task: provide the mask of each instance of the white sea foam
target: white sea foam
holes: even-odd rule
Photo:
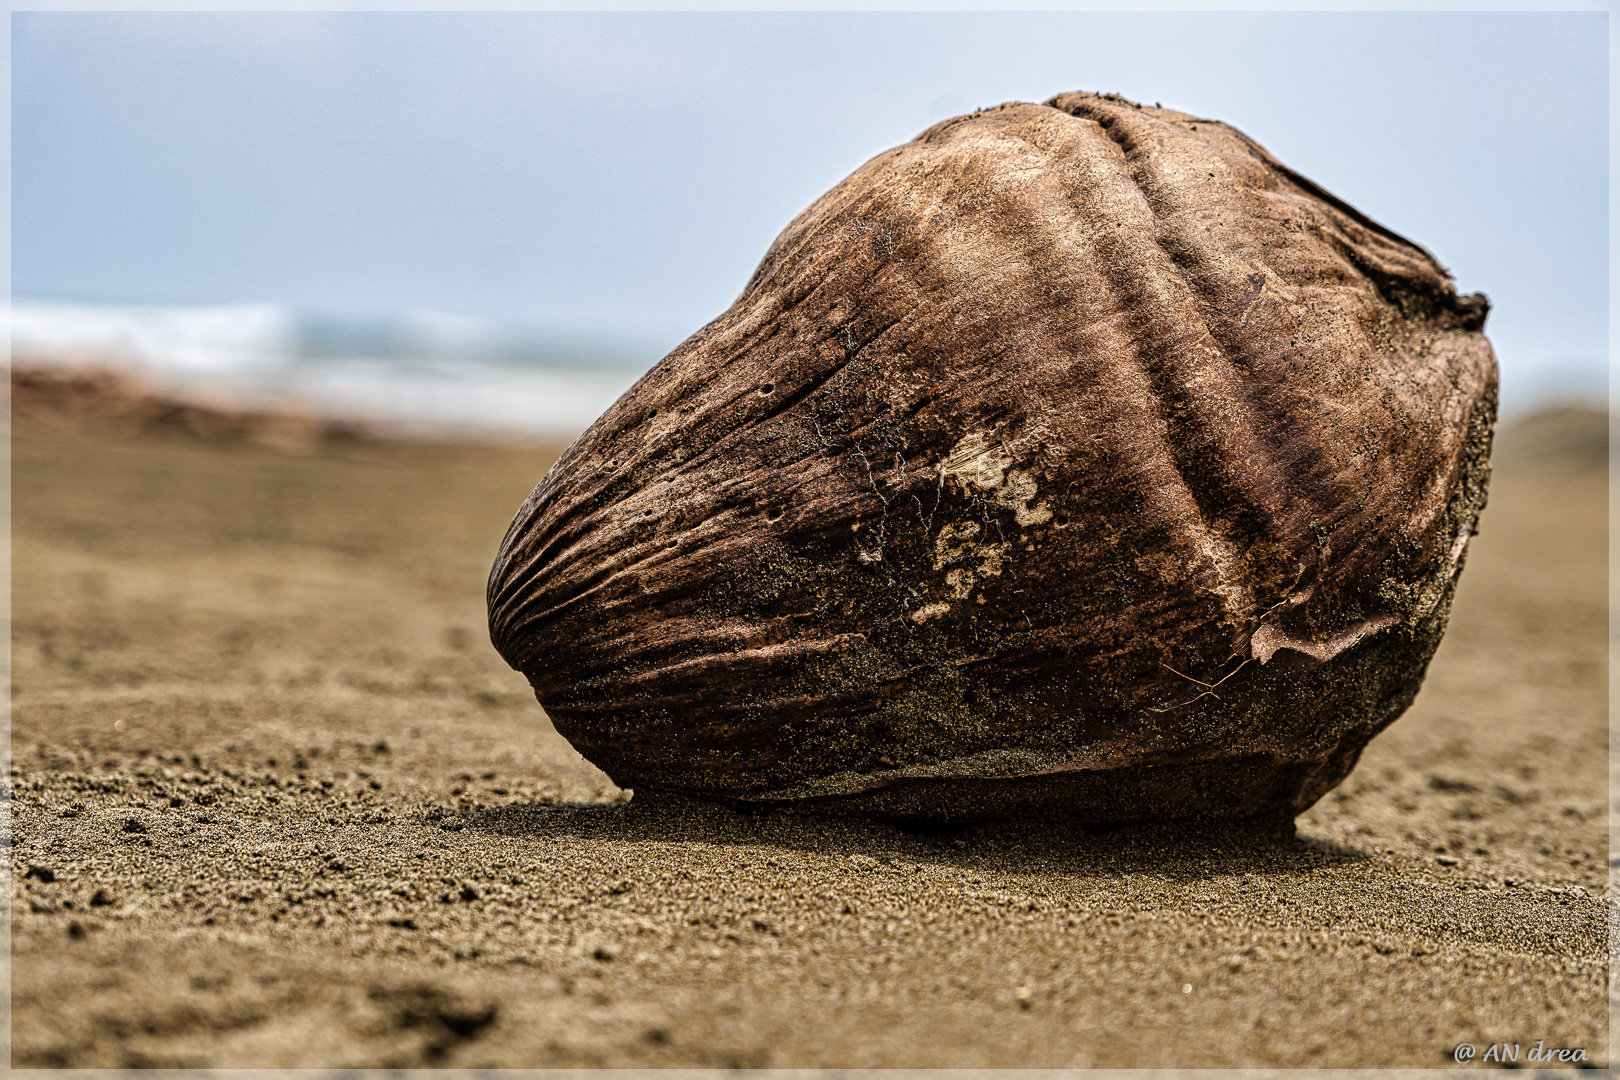
[[[657,358],[576,342],[550,342],[475,320],[430,311],[391,319],[348,320],[298,316],[271,305],[172,307],[103,306],[17,301],[11,308],[13,355],[21,362],[123,371],[180,400],[252,408],[289,407],[426,434],[478,433],[556,438],[573,437],[599,415]]]
[[[290,315],[271,305],[235,305],[211,307],[133,307],[76,305],[19,301],[12,305],[12,335],[14,354],[73,363],[112,363],[180,374],[212,374],[269,369],[283,365],[296,349],[297,333]]]

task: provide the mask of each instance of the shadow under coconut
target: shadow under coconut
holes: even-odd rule
[[[644,844],[692,843],[737,848],[740,854],[771,849],[800,851],[821,856],[945,866],[966,870],[1102,879],[1146,872],[1174,881],[1263,874],[1293,874],[1366,861],[1365,852],[1298,835],[1287,817],[1158,822],[1096,827],[1055,819],[1022,818],[940,827],[923,827],[852,818],[774,810],[745,810],[663,793],[637,795],[631,802],[516,804],[465,811],[460,817],[465,829],[513,839],[576,839]]]

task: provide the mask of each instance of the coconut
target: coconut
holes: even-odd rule
[[[492,642],[529,681],[555,728],[621,786],[767,805],[931,821],[1043,812],[1094,822],[1302,811],[1348,774],[1364,745],[1411,704],[1438,641],[1485,495],[1497,380],[1481,295],[1461,296],[1436,258],[1295,173],[1228,124],[1078,92],[954,117],[870,161],[798,216],[777,239],[735,303],[654,367],[570,447],[521,506],[493,564],[488,593]]]

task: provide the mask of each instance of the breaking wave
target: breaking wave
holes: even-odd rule
[[[237,408],[286,408],[422,434],[482,434],[548,438],[571,437],[586,427],[663,354],[658,348],[547,335],[435,312],[369,319],[296,314],[272,305],[120,306],[18,301],[11,306],[12,356],[19,364],[113,370],[134,377],[164,395],[194,403]]]

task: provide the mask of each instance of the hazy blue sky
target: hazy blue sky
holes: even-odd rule
[[[778,230],[808,202],[868,158],[946,116],[1010,99],[1040,100],[1065,89],[1103,89],[1235,123],[1299,171],[1436,253],[1466,290],[1486,290],[1496,304],[1489,327],[1511,393],[1561,380],[1601,385],[1606,351],[1607,64],[1604,14],[544,14],[18,14],[13,16],[13,289],[17,297],[136,303],[269,301],[326,313],[385,313],[425,307],[639,341],[651,360],[729,305]]]

